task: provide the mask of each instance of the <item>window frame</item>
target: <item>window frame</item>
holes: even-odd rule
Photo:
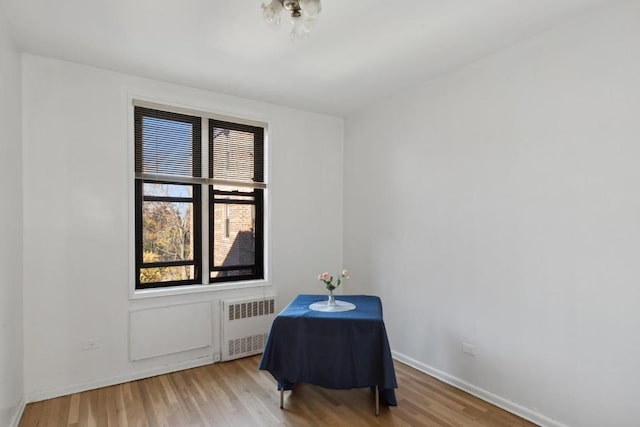
[[[209,228],[210,232],[209,241],[209,279],[210,283],[234,282],[238,281],[259,280],[264,278],[264,230],[263,226],[264,218],[264,193],[262,189],[256,189],[252,192],[233,192],[218,190],[214,190],[213,185],[209,187]],[[225,206],[237,204],[251,205],[255,207],[254,250],[255,248],[254,264],[225,266],[216,267],[214,262],[215,252],[214,240],[210,231],[214,229],[215,215],[215,205],[217,203]],[[238,270],[243,270],[246,269],[252,269],[254,273],[243,275],[211,278],[211,274],[215,272]],[[216,199],[215,195],[238,195],[247,196],[252,195],[253,201],[246,200]]]
[[[202,282],[202,214],[202,205],[201,186],[197,184],[188,184],[166,181],[135,179],[135,205],[136,212],[135,216],[136,242],[136,290],[198,284]],[[144,201],[192,203],[193,239],[193,260],[144,262],[142,213]],[[193,265],[194,269],[194,279],[141,283],[140,278],[142,268],[157,268],[178,266]],[[190,185],[192,189],[192,197],[155,196],[144,196],[144,183],[157,184],[169,184]]]
[[[224,128],[229,130],[253,134],[253,156],[254,160],[253,169],[254,173],[253,182],[243,181],[240,185],[245,188],[252,188],[252,192],[244,192],[217,190],[214,185],[209,185],[209,266],[208,279],[210,283],[232,282],[264,279],[264,192],[261,187],[265,184],[264,173],[265,166],[264,155],[264,127],[254,126],[210,118],[208,122],[208,178],[214,180],[215,170],[214,129]],[[240,204],[254,205],[255,213],[254,242],[254,263],[249,265],[221,266],[215,266],[215,243],[213,237],[213,232],[215,225],[215,208],[216,202],[223,205],[227,209],[229,205]],[[210,278],[214,272],[229,271],[251,269],[251,274]],[[216,195],[239,196],[252,196],[254,201],[224,199],[216,198]],[[229,153],[225,152],[227,163]],[[225,220],[229,220],[225,214]]]
[[[131,291],[131,298],[143,298],[154,295],[184,293],[268,285],[267,278],[267,205],[268,184],[266,179],[267,173],[267,144],[266,137],[268,126],[266,122],[205,112],[130,98],[133,107],[130,114],[133,131],[131,141],[134,154],[132,158],[133,184],[131,225],[133,229],[132,238],[133,281]],[[166,262],[142,263],[142,240],[143,236],[142,217],[142,205],[144,201],[143,187],[145,182],[192,186],[193,210],[194,231],[193,240],[193,263],[179,261],[180,265],[194,265],[194,280],[186,280],[145,283],[140,282],[141,268],[158,266],[162,263],[171,266],[176,264],[170,261]],[[136,171],[137,156],[134,151],[138,149],[138,129],[142,134],[141,121],[136,112],[141,110],[188,116],[200,119],[200,139],[193,143],[201,148],[200,176],[189,176],[140,173]],[[214,221],[214,185],[249,187],[254,191],[246,194],[255,194],[255,274],[221,278],[211,278],[213,263],[213,229],[210,223]],[[262,182],[251,183],[205,177],[205,173],[209,170],[210,154],[212,143],[209,138],[210,129],[214,121],[224,122],[244,129],[251,128],[260,129],[260,151],[262,166]]]

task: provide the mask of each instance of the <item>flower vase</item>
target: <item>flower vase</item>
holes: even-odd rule
[[[330,307],[335,307],[336,305],[335,297],[333,293],[333,290],[329,290],[329,292],[327,304]]]

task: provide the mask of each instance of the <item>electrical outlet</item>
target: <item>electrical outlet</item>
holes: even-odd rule
[[[468,343],[462,342],[462,352],[469,355],[474,356],[476,356],[476,346]]]
[[[82,346],[82,349],[86,351],[96,349],[100,347],[101,343],[99,338],[91,338],[86,340],[85,340]]]

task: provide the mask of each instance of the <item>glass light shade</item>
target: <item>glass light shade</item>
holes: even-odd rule
[[[307,14],[303,9],[300,17],[292,17],[291,20],[292,25],[292,29],[290,34],[292,39],[301,39],[307,36],[312,26],[314,19]]]
[[[283,11],[290,16],[292,27],[290,35],[292,39],[300,39],[305,37],[310,31],[321,10],[321,0],[271,0],[268,4],[263,2],[262,7],[264,20],[273,27],[278,27],[281,21],[281,16]]]
[[[283,9],[282,4],[280,0],[271,0],[270,4],[262,4],[263,14],[264,20],[269,24],[276,27],[280,24],[281,18],[281,13]]]

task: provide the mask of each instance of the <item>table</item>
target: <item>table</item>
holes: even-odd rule
[[[376,391],[376,416],[380,399],[389,406],[397,406],[394,390],[397,384],[386,331],[382,316],[382,305],[379,297],[362,295],[339,295],[338,299],[356,304],[356,310],[344,312],[320,312],[309,309],[310,304],[327,299],[326,295],[298,295],[274,320],[258,369],[270,371],[278,383],[277,387],[281,394],[281,409],[283,405],[283,391],[292,389],[294,383],[307,383],[334,389],[346,389],[370,387]]]

